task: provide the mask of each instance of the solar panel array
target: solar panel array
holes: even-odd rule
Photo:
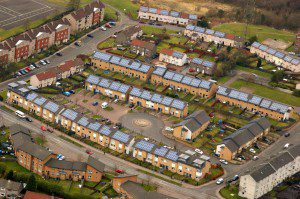
[[[172,105],[171,106],[177,109],[183,110],[186,105],[184,102],[176,99],[174,99]]]
[[[195,30],[196,32],[203,33],[205,32],[205,28],[200,27],[196,27]]]
[[[217,92],[217,94],[225,96],[238,100],[250,103],[251,104],[253,104],[263,108],[278,112],[283,114],[287,112],[289,110],[289,106],[278,102],[273,101],[269,99],[263,98],[259,96],[254,95],[243,92],[234,89],[226,88],[228,87],[219,86]]]
[[[177,161],[178,159],[178,153],[175,151],[170,150],[165,157],[168,159],[172,160],[173,161]]]
[[[51,112],[56,113],[59,109],[59,105],[51,101],[49,101],[44,107],[44,109],[46,109],[50,111]]]
[[[38,97],[40,98],[35,98],[35,100],[33,102],[38,105],[40,106],[44,104],[47,100],[47,99],[43,97]]]
[[[86,127],[89,123],[88,119],[89,121],[89,119],[85,117],[82,117],[82,119],[81,117],[77,123],[82,126]]]
[[[213,33],[214,35],[214,30],[208,29],[206,29],[206,34],[212,35]]]
[[[147,12],[148,11],[148,7],[141,6],[139,10],[143,12]]]
[[[174,51],[172,56],[177,58],[181,58],[185,55],[182,53],[178,52]]]
[[[218,37],[223,38],[225,37],[225,33],[218,31],[216,31],[214,35]]]
[[[148,142],[144,140],[141,140],[137,142],[136,143],[134,147],[141,150],[149,152],[153,149],[155,145],[152,143]]]
[[[175,11],[171,11],[170,14],[171,16],[175,17],[179,17],[180,15],[180,13]]]
[[[168,15],[169,13],[169,11],[167,10],[160,10],[160,14],[163,15]]]
[[[93,75],[89,75],[87,79],[86,78],[86,82],[88,82],[92,84],[98,84],[100,80],[101,79],[97,76]]]
[[[18,90],[23,93],[26,93],[30,91],[30,90],[24,87],[20,88]]]
[[[9,82],[8,86],[14,88],[19,86],[20,85],[14,82],[10,83]]]
[[[168,149],[164,147],[159,147],[161,148],[156,148],[154,152],[154,154],[159,156],[164,157],[168,151]]]
[[[74,121],[78,115],[78,113],[72,110],[68,109],[66,109],[61,115],[68,119],[71,119],[69,120]]]
[[[33,92],[29,93],[26,97],[27,100],[32,101],[37,97],[38,97],[38,94],[37,94]]]
[[[153,74],[160,76],[163,76],[167,70],[167,68],[163,67],[158,67],[160,66],[156,67],[154,71],[153,70]]]
[[[198,16],[193,14],[189,14],[189,19],[193,20],[197,20],[198,18]]]
[[[186,29],[189,30],[193,31],[195,28],[196,27],[192,25],[188,25],[187,24]]]
[[[149,12],[154,13],[154,14],[157,13],[157,9],[155,8],[149,8]]]
[[[210,68],[214,66],[214,63],[213,62],[205,61],[203,62],[203,66],[209,67]]]
[[[112,139],[114,139],[124,143],[127,143],[129,141],[130,135],[120,131],[117,131],[112,137]]]
[[[98,131],[102,134],[107,136],[111,133],[111,129],[107,126],[106,125],[102,126],[102,128]]]
[[[93,122],[95,123],[90,123],[88,127],[90,129],[94,131],[98,131],[101,126],[101,124],[97,122]]]
[[[112,56],[112,55],[106,53],[100,52],[96,52],[93,54],[93,58],[98,59],[105,61],[109,61]]]
[[[22,85],[26,85],[27,83],[25,81],[21,80],[22,81],[17,81],[18,84]]]

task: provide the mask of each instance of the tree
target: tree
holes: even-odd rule
[[[257,66],[257,68],[260,68],[262,64],[262,63],[261,59],[258,59]]]
[[[79,9],[81,1],[82,0],[70,0],[68,4],[68,10],[70,11]]]
[[[6,175],[6,179],[9,180],[13,180],[14,175],[13,170],[10,170]]]
[[[278,83],[280,80],[281,82],[284,77],[284,71],[280,70],[278,71],[276,71],[272,76],[271,81],[275,83]]]
[[[299,97],[300,97],[300,90],[294,90],[293,93],[294,96]]]
[[[232,49],[232,47],[231,46],[227,46],[226,51],[227,49],[227,53],[229,53]]]
[[[249,45],[250,45],[255,42],[259,40],[258,39],[257,36],[253,36],[249,38]]]
[[[37,182],[35,177],[34,174],[31,174],[28,179],[26,189],[30,191],[36,191],[37,187]]]
[[[223,11],[225,10],[219,9],[217,13],[217,16],[220,18],[224,17],[225,12]]]
[[[7,167],[6,166],[4,163],[0,163],[0,175],[3,175],[5,172]]]
[[[207,23],[206,19],[201,19],[201,20],[197,22],[197,26],[204,27],[204,28],[208,28],[209,26],[208,21]]]

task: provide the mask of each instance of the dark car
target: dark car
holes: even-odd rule
[[[28,117],[26,117],[25,120],[29,122],[32,122],[32,119]]]
[[[87,37],[92,38],[93,38],[93,35],[89,34],[87,34]]]
[[[92,103],[93,106],[97,106],[98,104],[98,102],[96,101]]]
[[[135,105],[131,103],[129,106],[129,108],[133,108],[134,106]]]
[[[74,90],[70,90],[68,91],[72,94],[75,94],[75,91]]]
[[[74,45],[80,47],[81,45],[77,42],[75,42]]]
[[[62,56],[62,53],[58,53],[60,52],[56,53],[57,56]]]
[[[260,148],[257,143],[254,143],[253,147],[254,145],[254,148],[259,149],[260,149]]]
[[[290,135],[290,133],[285,133],[284,135],[285,137],[289,137]]]

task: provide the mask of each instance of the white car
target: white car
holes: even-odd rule
[[[101,106],[103,110],[104,109],[108,107],[108,103],[107,102],[103,102]]]
[[[228,165],[228,162],[226,160],[222,159],[220,159],[220,162],[226,165]]]
[[[172,132],[174,129],[170,127],[165,127],[165,130],[168,131]]]
[[[284,146],[285,150],[286,149],[291,145],[288,143],[286,143]]]
[[[102,26],[99,28],[103,31],[104,31],[108,30],[103,26]]]
[[[257,156],[253,156],[252,160],[254,160],[254,161],[259,159],[259,157]]]
[[[249,151],[254,154],[257,152],[252,148],[250,148]]]
[[[200,154],[204,154],[202,153],[204,152],[199,149],[195,149],[195,152]]]
[[[217,185],[219,185],[223,183],[224,181],[224,179],[223,178],[219,178],[216,182]]]
[[[118,101],[120,100],[116,99],[115,98],[114,103],[118,103]]]
[[[144,139],[145,141],[149,141],[149,138],[145,137]]]
[[[46,62],[43,60],[41,60],[40,63],[42,65],[46,65]]]

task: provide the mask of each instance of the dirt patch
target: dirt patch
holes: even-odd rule
[[[243,92],[245,92],[251,94],[255,91],[254,90],[250,88],[246,87],[241,87],[239,90]]]
[[[281,40],[276,40],[269,38],[265,40],[261,43],[269,46],[272,48],[283,50],[284,50],[290,46],[291,44],[291,42],[285,42]]]

